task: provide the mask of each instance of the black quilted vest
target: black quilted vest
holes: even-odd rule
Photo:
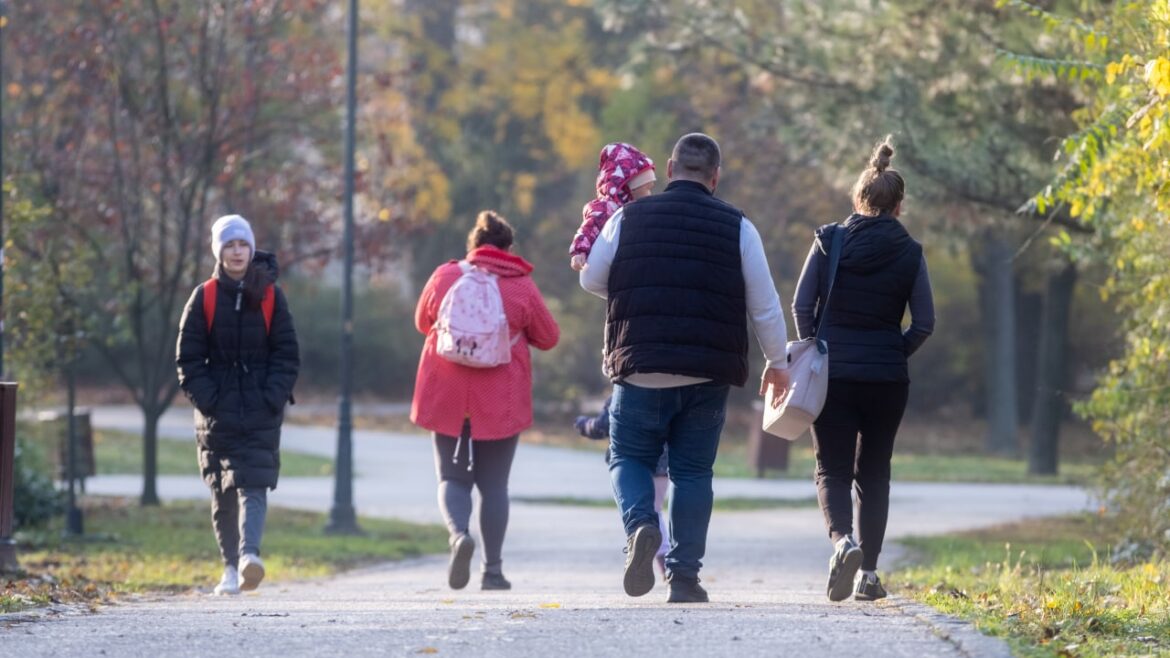
[[[922,259],[922,248],[893,216],[870,217],[855,215],[845,222],[846,233],[836,279],[829,303],[829,314],[823,334],[829,345],[830,379],[869,382],[909,382],[908,368],[901,324]],[[822,254],[820,295],[827,289],[827,257]]]
[[[635,373],[665,373],[706,378],[724,384],[743,386],[747,377],[747,314],[740,246],[742,212],[712,195],[702,184],[689,181],[672,181],[662,193],[641,199],[625,206],[618,246],[609,274],[606,328],[606,371],[615,382]]]

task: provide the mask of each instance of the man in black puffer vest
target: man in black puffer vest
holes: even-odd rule
[[[769,385],[787,388],[786,325],[758,232],[742,212],[714,196],[720,174],[720,147],[711,137],[694,132],[678,140],[666,170],[671,181],[663,193],[631,202],[612,216],[599,237],[580,276],[583,288],[608,300],[605,333],[605,370],[615,384],[611,407],[611,478],[627,536],[627,555],[624,578],[625,591],[632,596],[644,595],[654,586],[653,559],[661,540],[654,508],[653,470],[664,446],[668,446],[669,475],[675,490],[670,509],[672,545],[666,559],[671,602],[706,602],[708,598],[698,579],[712,507],[712,475],[730,386],[743,386],[747,379],[748,321],[749,317],[768,361],[761,385],[761,395]]]

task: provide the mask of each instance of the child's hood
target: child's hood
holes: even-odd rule
[[[629,181],[642,172],[656,168],[652,160],[634,146],[619,141],[605,145],[601,151],[599,159],[599,171],[596,181],[597,198],[610,200],[623,207],[633,199],[628,185]]]

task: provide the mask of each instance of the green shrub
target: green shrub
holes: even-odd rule
[[[63,510],[62,494],[54,486],[42,454],[37,451],[34,444],[23,438],[18,425],[18,438],[15,451],[14,474],[15,529],[41,527]]]
[[[354,292],[353,319],[353,389],[355,393],[371,393],[389,399],[409,398],[413,389],[414,375],[424,338],[413,326],[414,299],[407,299],[402,292],[394,288],[369,286]],[[339,288],[306,278],[290,278],[282,281],[295,322],[300,346],[301,366],[296,389],[308,391],[336,391],[339,383],[339,362],[341,327],[341,293]]]

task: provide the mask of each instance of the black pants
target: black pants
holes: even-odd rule
[[[907,402],[908,383],[877,383],[830,380],[826,403],[812,430],[813,443],[816,460],[815,480],[820,504],[833,543],[853,532],[853,505],[850,491],[856,488],[858,527],[857,539],[864,554],[862,570],[875,570],[884,539],[888,516],[892,453],[896,434]]]
[[[501,554],[509,516],[508,480],[518,441],[518,435],[502,439],[472,441],[470,422],[465,422],[460,438],[435,433],[434,438],[434,451],[436,470],[439,482],[438,498],[441,511],[452,539],[459,534],[468,532],[472,510],[472,488],[478,488],[480,494],[479,519],[483,548],[482,555],[484,573],[502,573],[502,561]]]

